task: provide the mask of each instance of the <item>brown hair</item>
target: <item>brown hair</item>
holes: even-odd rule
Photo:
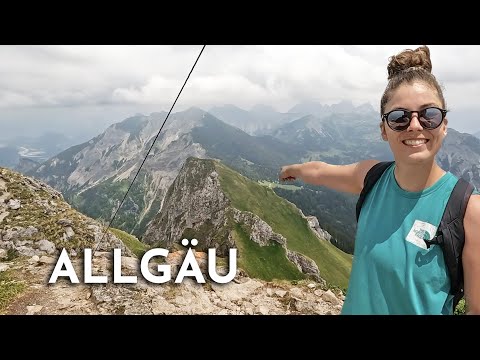
[[[430,57],[430,49],[426,46],[422,46],[414,50],[407,49],[389,58],[389,63],[387,67],[389,81],[381,99],[381,106],[380,111],[382,116],[384,114],[385,106],[390,99],[393,93],[397,88],[405,83],[410,84],[416,81],[422,82],[428,85],[433,89],[435,89],[442,104],[442,107],[445,108],[446,104],[441,87],[432,73],[432,65]]]

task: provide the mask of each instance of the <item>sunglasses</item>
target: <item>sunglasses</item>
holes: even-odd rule
[[[446,116],[447,110],[442,109],[435,107],[428,107],[424,109],[419,111],[412,111],[400,109],[395,109],[387,113],[382,116],[382,121],[386,121],[386,122],[391,129],[395,131],[401,131],[406,130],[409,126],[413,116],[413,113],[417,113],[419,122],[423,128],[429,130],[434,129],[440,126]]]

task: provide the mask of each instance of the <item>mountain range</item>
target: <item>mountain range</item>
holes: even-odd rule
[[[75,207],[91,217],[108,221],[113,216],[135,175],[136,179],[115,219],[114,226],[142,237],[148,225],[161,208],[169,187],[174,181],[186,159],[190,157],[221,160],[226,165],[252,180],[277,182],[280,167],[287,164],[316,160],[339,164],[351,163],[367,158],[391,161],[392,155],[387,143],[381,140],[379,132],[379,116],[370,105],[355,107],[351,103],[345,102],[333,106],[308,104],[300,104],[284,115],[267,108],[257,108],[247,114],[232,106],[213,109],[224,121],[206,111],[194,108],[172,114],[150,152],[141,171],[137,174],[140,165],[147,154],[167,113],[153,113],[149,116],[138,115],[111,126],[103,133],[87,142],[67,149],[27,173],[46,182],[63,193],[66,199]],[[295,182],[300,191],[290,191],[276,187],[273,191],[294,203],[308,215],[316,216],[321,226],[333,235],[333,242],[343,250],[352,253],[355,227],[354,206],[357,197]],[[437,159],[444,169],[473,182],[478,187],[480,183],[477,164],[480,156],[480,139],[449,128],[449,132]],[[261,121],[256,129],[249,127],[254,121],[246,121],[247,130],[258,133],[253,136],[240,128],[242,116],[249,119],[257,119],[262,111],[275,121],[268,127]],[[303,115],[307,110],[315,113]]]

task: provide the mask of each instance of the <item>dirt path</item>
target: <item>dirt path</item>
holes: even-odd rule
[[[68,281],[60,278],[56,284],[47,284],[53,269],[53,264],[31,263],[23,260],[12,266],[14,279],[25,281],[28,287],[6,308],[5,314],[15,315],[52,314],[95,314],[96,304],[91,299],[91,291],[90,286],[83,284],[72,284]],[[73,266],[80,271],[80,265],[77,261]]]
[[[172,282],[164,284],[154,284],[147,282],[139,276],[137,284],[72,284],[64,278],[60,278],[55,284],[47,284],[55,263],[55,258],[43,257],[40,262],[35,259],[21,259],[10,265],[13,277],[26,283],[26,290],[9,304],[4,313],[12,315],[32,315],[36,314],[47,315],[64,314],[68,315],[97,314],[250,314],[339,314],[343,301],[331,292],[320,289],[319,284],[309,283],[298,285],[269,283],[240,276],[230,283],[222,285],[210,282],[199,284],[188,278],[179,285]],[[108,256],[97,256],[93,262],[93,274],[108,275],[111,265]],[[128,258],[122,270],[122,275],[134,275],[138,271],[134,268],[136,259]],[[82,263],[78,260],[71,261],[81,282],[83,272]]]

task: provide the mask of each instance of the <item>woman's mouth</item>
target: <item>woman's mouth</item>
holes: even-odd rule
[[[425,144],[430,140],[427,139],[410,139],[406,140],[403,140],[402,143],[410,147],[419,147]]]

